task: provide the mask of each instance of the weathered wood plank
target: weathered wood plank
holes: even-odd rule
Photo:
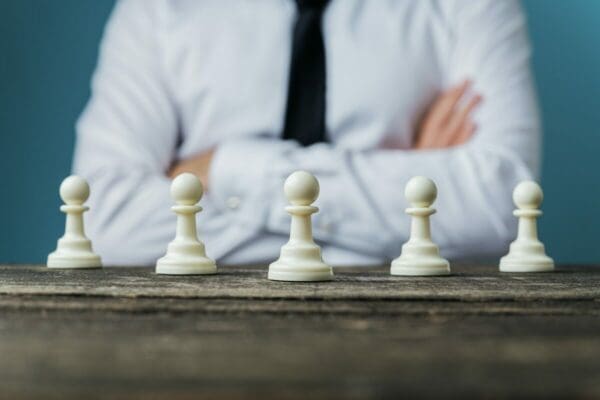
[[[52,270],[38,266],[0,266],[0,294],[108,296],[113,297],[231,298],[284,299],[395,299],[483,301],[541,300],[600,300],[600,267],[562,267],[557,272],[544,274],[500,274],[495,267],[473,267],[457,265],[453,267],[454,275],[446,277],[392,277],[386,269],[380,268],[367,271],[361,269],[338,272],[334,282],[306,283],[273,282],[266,279],[266,268],[222,268],[217,276],[161,276],[154,274],[150,268],[109,268],[88,271]]]
[[[527,315],[552,316],[581,316],[600,317],[600,303],[596,301],[566,301],[562,300],[526,301],[459,301],[369,300],[326,300],[322,301],[286,299],[222,299],[216,298],[200,299],[160,298],[121,298],[86,296],[0,295],[0,312],[18,311],[25,312],[66,311],[66,312],[154,314],[165,313],[179,314],[184,313],[207,314],[264,314],[289,316],[309,314],[313,315],[370,316],[374,317],[454,315],[521,316]]]
[[[212,398],[315,398],[484,397],[600,397],[600,267],[565,267],[553,274],[502,275],[494,267],[458,266],[450,278],[394,278],[384,268],[339,270],[335,282],[301,284],[268,282],[265,268],[221,268],[221,274],[211,277],[166,277],[154,275],[150,268],[110,268],[88,271],[56,271],[37,266],[0,266],[0,398],[164,398],[173,399]]]
[[[265,315],[218,315],[174,314],[142,315],[48,312],[44,313],[4,313],[0,319],[0,367],[2,396],[16,399],[40,396],[44,398],[141,398],[190,398],[200,395],[211,398],[247,397],[282,398],[391,398],[419,396],[451,396],[593,397],[600,396],[600,319],[562,316],[537,317],[461,316],[397,317],[328,317],[309,315],[287,318]]]

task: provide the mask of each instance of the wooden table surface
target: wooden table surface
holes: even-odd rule
[[[214,398],[379,398],[459,396],[600,397],[600,266],[564,266],[548,274],[500,274],[495,267],[454,265],[452,277],[392,278],[386,269],[337,269],[335,281],[323,283],[288,283],[267,281],[265,267],[221,268],[218,275],[188,277],[156,276],[151,268],[110,268],[83,271],[49,270],[41,266],[0,265],[0,398],[80,398]]]

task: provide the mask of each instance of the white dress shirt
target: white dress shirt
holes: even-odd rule
[[[403,187],[412,176],[423,175],[434,179],[438,186],[437,214],[432,217],[432,235],[447,258],[496,255],[505,251],[515,228],[511,195],[517,181],[537,177],[540,141],[539,118],[529,65],[530,52],[524,16],[517,0],[332,0],[322,16],[327,67],[326,122],[330,143],[301,148],[296,142],[280,140],[285,111],[292,33],[296,9],[294,0],[126,0],[118,3],[105,31],[89,103],[78,123],[74,171],[90,180],[92,193],[86,227],[95,247],[108,264],[153,264],[174,236],[175,220],[166,172],[174,161],[217,148],[210,172],[209,190],[200,203],[205,209],[198,216],[199,231],[210,255],[222,264],[266,262],[275,260],[289,233],[290,216],[284,211],[283,180],[296,169],[312,171],[320,181],[319,213],[314,216],[314,237],[323,247],[323,259],[335,265],[377,264],[396,257],[410,230]],[[439,92],[468,78],[474,82],[474,90],[485,98],[474,116],[478,129],[468,144],[443,150],[411,151],[419,117]]]

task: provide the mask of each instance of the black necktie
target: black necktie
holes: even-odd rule
[[[283,135],[283,139],[295,139],[304,146],[326,141],[325,112],[325,97],[326,83],[325,54],[321,24],[322,15],[328,0],[296,0],[298,8],[298,14],[293,33],[293,41],[288,88],[288,95]]]

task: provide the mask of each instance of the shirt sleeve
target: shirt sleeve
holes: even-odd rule
[[[453,44],[444,68],[448,84],[456,84],[467,78],[474,82],[475,91],[483,95],[484,101],[475,116],[478,129],[474,137],[465,145],[442,150],[426,151],[377,149],[365,151],[349,150],[330,144],[319,144],[304,148],[291,141],[283,141],[266,138],[251,138],[226,142],[219,146],[211,170],[212,197],[216,204],[224,204],[231,199],[238,199],[237,218],[244,219],[272,233],[285,234],[289,231],[289,218],[283,209],[282,183],[286,176],[298,168],[314,172],[321,183],[321,193],[317,203],[321,210],[314,218],[314,237],[322,242],[368,255],[391,258],[397,256],[409,232],[409,221],[405,213],[404,186],[412,176],[423,175],[432,178],[438,184],[437,214],[432,217],[432,232],[444,255],[451,258],[497,255],[505,251],[514,234],[515,222],[511,197],[514,186],[521,180],[537,177],[539,165],[540,130],[538,112],[529,63],[530,51],[524,16],[517,1],[448,1],[447,17],[452,28]]]
[[[106,264],[119,265],[138,264],[152,264],[165,252],[167,243],[174,237],[175,217],[171,211],[170,180],[165,174],[174,158],[178,142],[178,115],[161,62],[161,2],[149,0],[123,0],[118,2],[107,25],[101,45],[98,65],[92,81],[92,96],[77,124],[77,137],[73,170],[89,180],[91,186],[90,211],[86,218],[86,229],[96,249]],[[204,210],[200,217],[211,222],[202,226],[212,238],[217,235],[227,236],[228,242],[216,241],[215,245],[208,248],[209,256],[218,257],[253,235],[251,230],[230,225],[213,206],[208,196],[200,200]]]

